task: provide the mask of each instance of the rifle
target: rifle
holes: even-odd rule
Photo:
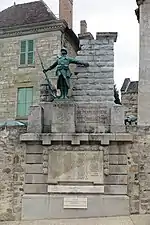
[[[52,85],[46,73],[46,71],[44,74],[49,87],[49,91],[50,95],[51,95],[55,98],[57,97],[53,94]],[[41,65],[42,69],[44,70],[45,69],[44,66],[43,62],[40,55],[38,51],[38,49],[36,49],[38,55]]]

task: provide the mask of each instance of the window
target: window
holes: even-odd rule
[[[20,117],[24,117],[28,116],[29,108],[33,103],[33,89],[32,87],[29,87],[25,88],[18,88],[18,94],[17,109],[17,116]]]
[[[33,65],[34,63],[34,41],[32,40],[27,40],[25,41],[21,41],[21,45],[20,58],[20,65]]]

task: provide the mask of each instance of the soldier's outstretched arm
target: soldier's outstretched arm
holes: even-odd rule
[[[55,62],[55,63],[51,65],[48,69],[44,69],[43,71],[44,73],[55,68],[58,64],[58,61]]]
[[[85,63],[80,61],[73,58],[69,58],[69,63],[72,64],[82,65],[86,67],[89,67],[89,63]]]

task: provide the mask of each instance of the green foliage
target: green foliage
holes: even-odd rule
[[[120,104],[121,106],[121,102],[119,97],[119,93],[116,87],[116,85],[114,85],[114,95],[115,101],[114,99],[115,104]]]

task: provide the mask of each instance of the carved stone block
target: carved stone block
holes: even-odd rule
[[[74,133],[75,131],[75,104],[73,102],[69,101],[55,101],[54,103],[53,101],[52,113],[52,126],[51,124],[52,129],[52,133]]]
[[[43,129],[43,121],[44,115],[43,108],[41,106],[35,105],[36,106],[32,106],[31,105],[29,114],[28,119],[28,125],[27,129],[28,133],[42,133]]]
[[[125,132],[124,117],[124,107],[120,105],[114,105],[111,109],[111,131],[112,133]]]
[[[68,182],[75,183],[82,183],[87,184],[85,183],[98,184],[103,184],[103,152],[101,151],[75,151],[77,152],[71,151],[51,151],[49,154],[48,175],[48,183],[63,183],[65,182],[70,183]]]

